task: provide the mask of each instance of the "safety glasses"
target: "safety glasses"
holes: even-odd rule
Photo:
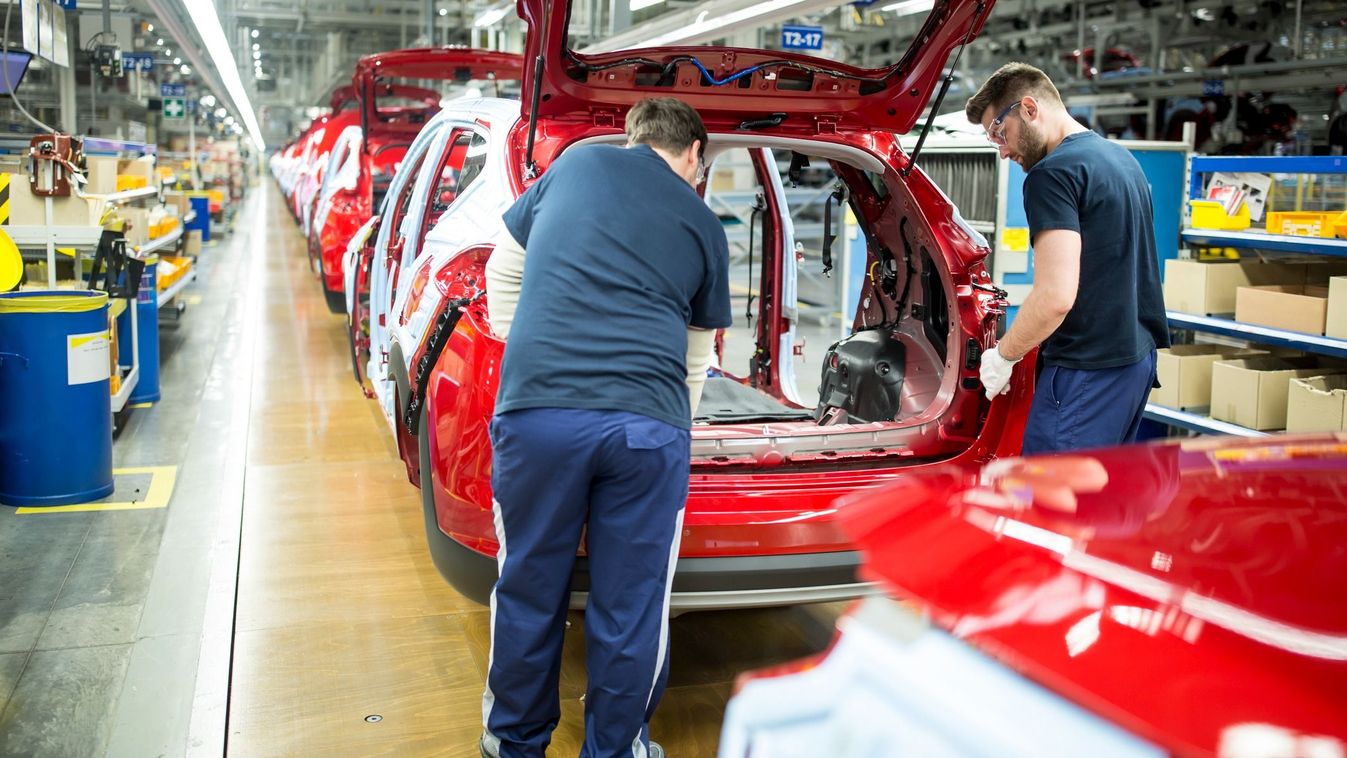
[[[1013,110],[1021,105],[1021,102],[1016,101],[999,113],[997,117],[991,122],[990,127],[986,133],[986,137],[992,144],[1000,146],[1006,144],[1005,135],[1005,120]]]

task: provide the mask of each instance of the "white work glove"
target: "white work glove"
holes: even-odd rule
[[[982,352],[980,368],[980,377],[984,387],[987,399],[991,400],[996,396],[1008,392],[1010,380],[1014,366],[1019,360],[1012,361],[1008,360],[1001,355],[997,346]]]

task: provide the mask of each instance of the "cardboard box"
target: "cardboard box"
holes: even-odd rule
[[[1212,365],[1218,361],[1240,358],[1267,356],[1268,352],[1259,349],[1239,348],[1221,345],[1177,345],[1157,351],[1157,377],[1161,386],[1151,391],[1150,402],[1167,407],[1180,409],[1206,407],[1211,403],[1212,385]]]
[[[1347,431],[1347,373],[1292,379],[1288,387],[1287,432],[1324,432]]]
[[[1257,324],[1290,331],[1319,335],[1325,332],[1328,297],[1328,287],[1312,285],[1271,285],[1273,286],[1241,287],[1237,289],[1236,298],[1235,320],[1244,323]]]
[[[183,250],[183,254],[189,256],[200,256],[202,247],[202,235],[201,230],[196,229],[186,231],[185,240]]]
[[[120,207],[117,211],[120,218],[127,224],[124,228],[124,234],[128,245],[137,246],[145,244],[149,238],[149,211],[141,208]]]
[[[1332,277],[1329,281],[1325,331],[1326,336],[1341,339],[1347,339],[1347,276]]]
[[[180,218],[185,217],[190,208],[190,200],[188,196],[182,192],[170,191],[165,194],[164,205],[172,214]]]
[[[1236,310],[1236,290],[1240,287],[1267,285],[1299,285],[1305,282],[1306,264],[1293,264],[1229,261],[1205,262],[1185,260],[1166,260],[1165,265],[1164,298],[1167,309],[1196,315],[1231,314]]]
[[[143,156],[139,158],[118,160],[117,175],[140,177],[145,179],[147,184],[152,183],[155,176],[155,162],[153,156]]]
[[[46,223],[45,210],[45,198],[31,194],[29,178],[25,173],[11,173],[10,178],[10,225],[41,225]],[[97,219],[92,217],[92,209],[89,201],[73,195],[53,198],[53,211],[52,224],[58,226],[86,226],[96,223]]]
[[[1336,369],[1323,367],[1314,357],[1298,358],[1256,357],[1216,362],[1212,367],[1212,386],[1210,413],[1212,418],[1257,430],[1276,430],[1286,428],[1289,385],[1292,379],[1332,374]]]
[[[85,156],[87,181],[82,190],[86,194],[95,194],[102,195],[111,194],[116,191],[118,174],[118,158],[110,156]]]

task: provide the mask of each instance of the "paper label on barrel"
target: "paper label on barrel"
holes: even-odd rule
[[[107,330],[91,333],[67,335],[68,385],[76,385],[110,380],[110,336]]]

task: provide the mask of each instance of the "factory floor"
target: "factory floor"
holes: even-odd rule
[[[273,184],[263,181],[239,208],[234,234],[203,249],[184,313],[161,324],[161,399],[123,417],[114,446],[115,493],[81,509],[0,510],[0,757],[161,756],[476,756],[489,637],[489,612],[451,589],[436,572],[427,553],[418,491],[408,482],[386,424],[352,379],[342,316],[329,314],[305,253],[304,241]],[[817,653],[830,641],[838,604],[748,611],[693,613],[672,620],[670,684],[650,731],[674,757],[714,755],[726,701],[737,673]],[[584,663],[581,615],[573,614],[561,676],[562,715],[551,753],[574,756],[582,739]]]

